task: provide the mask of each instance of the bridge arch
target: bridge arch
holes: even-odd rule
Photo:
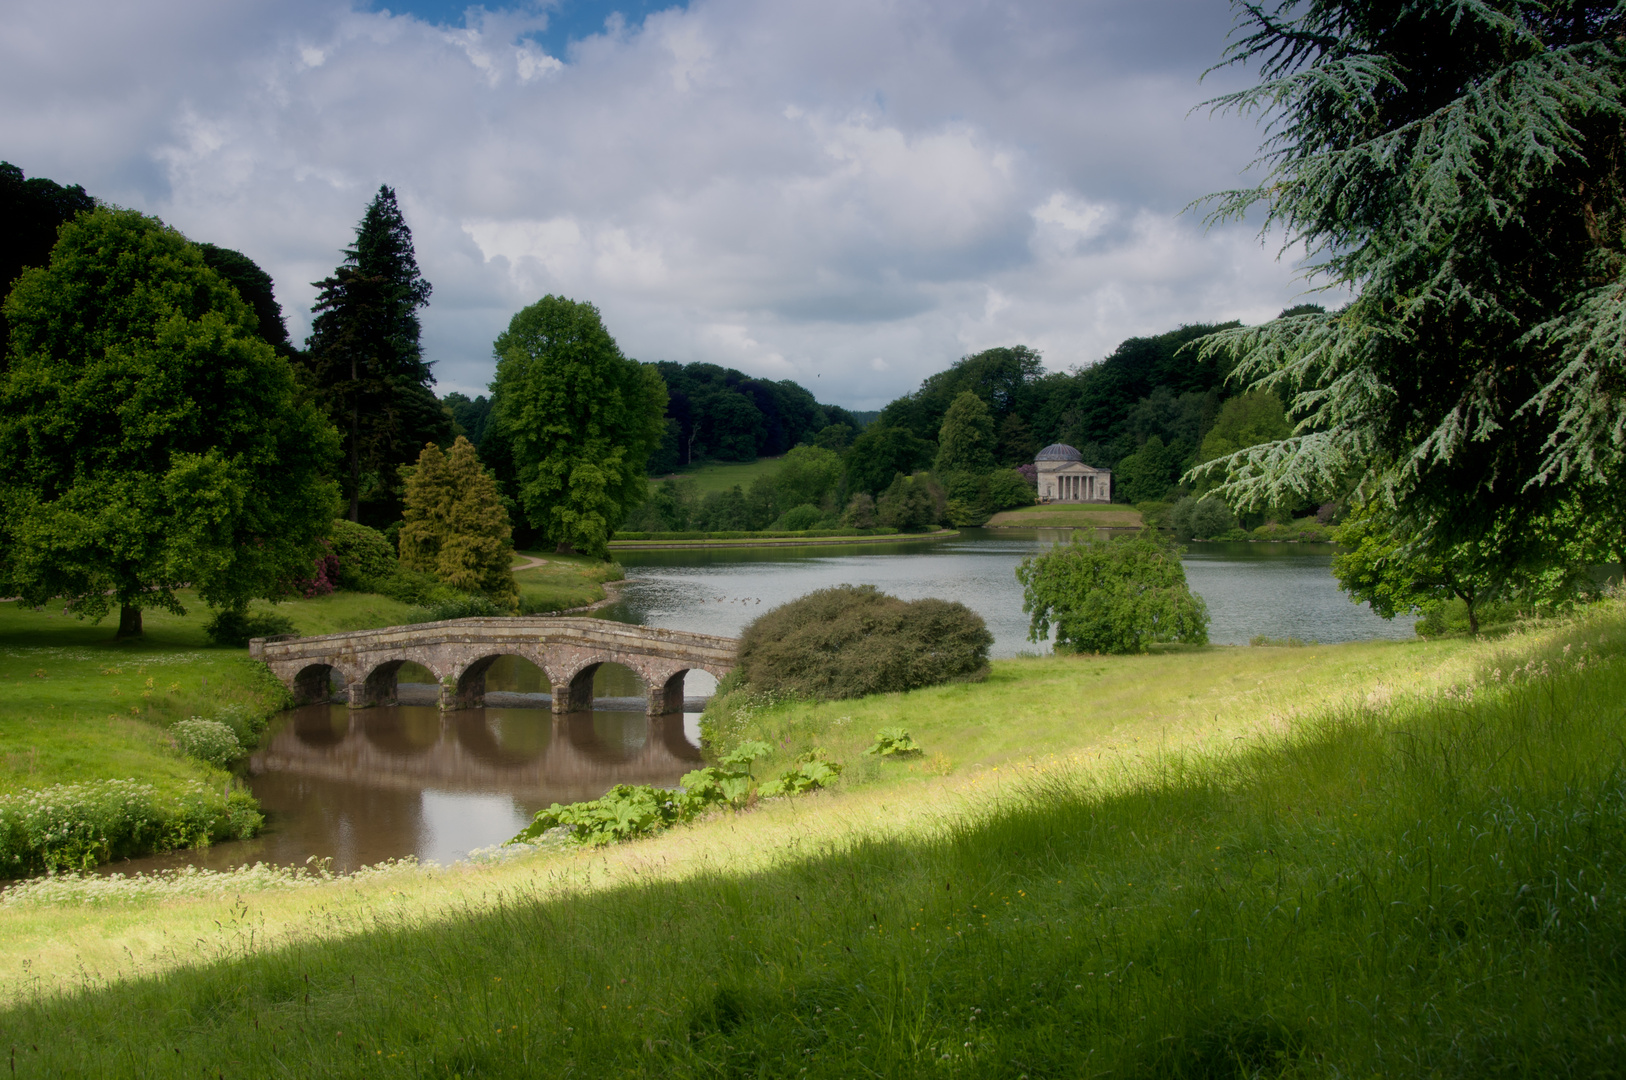
[[[341,668],[334,664],[315,662],[300,668],[293,675],[291,688],[296,706],[328,701],[333,695],[333,676],[338,675],[342,685],[347,685],[352,681]]]
[[[514,655],[534,663],[546,674],[553,691],[555,712],[571,711],[572,689],[590,705],[591,689],[576,680],[588,666],[614,662],[630,668],[645,684],[648,712],[659,716],[674,699],[681,709],[681,674],[700,668],[721,679],[734,666],[737,640],[718,636],[632,625],[583,617],[514,617],[462,619],[306,638],[259,638],[250,642],[250,656],[263,661],[294,693],[320,696],[328,672],[337,671],[345,681],[351,707],[362,708],[394,699],[397,675],[403,662],[422,664],[441,685],[441,707],[451,709],[472,705],[483,696],[481,678],[499,656]]]

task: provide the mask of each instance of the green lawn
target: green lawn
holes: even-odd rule
[[[532,856],[500,865],[389,873],[289,890],[251,891],[255,877],[189,884],[168,899],[0,906],[0,1021],[21,1075],[634,1076],[1352,1076],[1615,1075],[1626,1007],[1618,960],[1626,948],[1626,784],[1623,774],[1626,614],[1612,606],[1578,623],[1542,627],[1501,641],[1204,650],[1143,657],[1002,661],[989,683],[816,708],[772,707],[745,718],[741,733],[829,739],[851,767],[837,790],[720,816],[612,850]],[[923,760],[862,767],[849,756],[881,721],[905,721],[928,750]]]
[[[746,490],[757,477],[770,474],[778,469],[781,458],[770,457],[747,463],[706,463],[666,476],[651,478],[651,484],[664,479],[685,479],[692,480],[701,494],[725,491],[736,485]]]
[[[541,613],[589,605],[605,597],[603,582],[619,580],[625,575],[619,564],[580,556],[537,552],[516,555],[516,566],[530,559],[542,559],[542,565],[515,572],[515,580],[520,592],[522,613]]]
[[[1142,523],[1141,515],[1132,507],[1121,504],[1051,504],[1024,507],[999,513],[989,520],[987,528],[1139,528]]]

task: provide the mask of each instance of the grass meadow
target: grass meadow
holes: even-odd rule
[[[1017,508],[996,514],[985,524],[990,528],[1139,528],[1142,524],[1141,514],[1132,507],[1121,504],[1053,504]]]
[[[515,571],[515,581],[520,593],[522,613],[542,613],[584,606],[605,598],[602,583],[621,579],[625,575],[619,564],[576,555],[533,552],[516,554],[515,565],[522,565],[534,559],[542,559],[542,564]]]
[[[1623,773],[1626,613],[1613,604],[1576,621],[1531,628],[1499,641],[1200,651],[1111,660],[1085,657],[999,662],[989,683],[815,707],[757,702],[729,713],[730,732],[771,737],[788,753],[801,737],[839,743],[844,759],[882,720],[907,725],[927,750],[922,760],[852,767],[836,790],[712,818],[636,844],[445,869],[404,868],[310,887],[255,891],[253,878],[211,879],[158,899],[103,893],[100,903],[0,901],[0,1047],[14,1047],[16,1076],[1116,1076],[1617,1076],[1626,1038],[1626,777]]]
[[[752,462],[738,463],[710,462],[690,467],[669,475],[651,478],[651,484],[668,479],[691,480],[701,495],[728,490],[736,485],[748,490],[752,482],[761,476],[770,475],[777,471],[781,461],[780,457],[764,457]]]

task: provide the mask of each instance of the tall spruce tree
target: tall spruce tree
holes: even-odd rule
[[[1218,195],[1216,220],[1258,214],[1309,253],[1309,277],[1356,298],[1340,311],[1289,313],[1263,326],[1225,330],[1203,340],[1205,355],[1235,357],[1240,381],[1278,392],[1298,426],[1295,434],[1236,452],[1213,465],[1232,504],[1256,508],[1353,490],[1356,501],[1388,507],[1398,532],[1438,552],[1496,533],[1511,539],[1497,550],[1510,566],[1546,554],[1514,538],[1540,536],[1540,522],[1583,505],[1616,520],[1616,558],[1626,474],[1626,173],[1626,7],[1611,0],[1289,0],[1276,6],[1236,3],[1241,22],[1228,62],[1257,65],[1259,84],[1217,100],[1217,106],[1270,116],[1260,185]]]
[[[451,421],[428,387],[433,383],[432,364],[423,357],[418,311],[427,306],[432,288],[418,270],[410,231],[399,209],[393,189],[382,185],[358,226],[354,246],[345,249],[345,262],[320,283],[307,359],[313,388],[343,437],[347,470],[342,483],[348,498],[350,520],[360,522],[364,487],[369,476],[387,508],[383,516],[392,518],[399,493],[398,466],[427,441],[444,441],[451,434]]]

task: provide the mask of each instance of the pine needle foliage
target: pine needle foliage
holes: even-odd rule
[[[1242,449],[1196,471],[1225,479],[1224,495],[1234,506],[1256,508],[1344,492],[1393,508],[1400,528],[1445,545],[1584,503],[1618,516],[1620,473],[1626,458],[1626,303],[1621,170],[1626,102],[1626,8],[1616,3],[1512,0],[1287,0],[1274,8],[1245,2],[1225,63],[1255,65],[1258,85],[1211,101],[1213,108],[1268,116],[1259,185],[1211,196],[1211,223],[1263,213],[1266,228],[1306,252],[1305,276],[1320,287],[1356,294],[1343,311],[1289,315],[1263,325],[1222,330],[1198,346],[1205,357],[1234,359],[1236,380],[1278,392],[1297,426],[1291,436]]]
[[[425,447],[406,483],[404,521],[399,534],[400,563],[409,569],[431,573],[456,589],[484,595],[510,613],[518,607],[518,594],[510,566],[512,558],[511,527],[494,479],[482,467],[472,443],[460,435],[448,453],[431,444]]]

